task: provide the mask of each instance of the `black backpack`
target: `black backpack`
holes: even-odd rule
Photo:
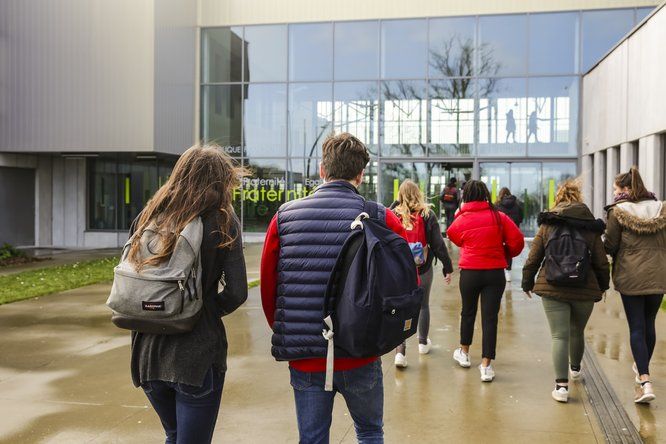
[[[392,350],[416,332],[423,291],[417,284],[417,270],[411,250],[406,240],[388,228],[379,216],[385,212],[384,207],[374,202],[366,201],[364,210],[352,224],[352,230],[337,258],[327,286],[324,307],[324,336],[328,341],[326,390],[331,390],[334,355],[359,358],[380,356]]]
[[[591,262],[591,256],[589,247],[586,240],[578,230],[567,224],[562,224],[557,226],[547,241],[545,249],[545,267],[546,279],[548,283],[557,286],[566,286],[581,287],[585,285]]]

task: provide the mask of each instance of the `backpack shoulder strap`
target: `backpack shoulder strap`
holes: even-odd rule
[[[366,200],[364,204],[364,210],[369,216],[372,219],[378,220],[384,224],[386,223],[386,208],[381,204],[377,202]]]

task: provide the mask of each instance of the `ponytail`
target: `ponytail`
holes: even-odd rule
[[[632,166],[628,173],[619,174],[615,179],[615,185],[621,188],[629,188],[629,196],[631,200],[636,200],[652,196],[645,186],[638,169],[636,166]]]

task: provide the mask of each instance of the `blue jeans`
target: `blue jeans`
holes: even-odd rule
[[[211,369],[206,373],[202,387],[197,387],[165,381],[148,381],[141,386],[160,419],[166,434],[166,444],[195,444],[211,442],[219,410],[225,374],[216,372]]]
[[[344,398],[354,423],[358,442],[364,444],[383,443],[383,406],[384,398],[381,362],[379,359],[372,363],[356,369],[345,371],[338,371],[334,372],[333,391],[329,392],[324,390],[325,372],[303,372],[290,368],[291,376],[291,384],[294,390],[298,425],[301,444],[313,444],[328,443],[332,418],[332,412],[335,394],[339,392]]]

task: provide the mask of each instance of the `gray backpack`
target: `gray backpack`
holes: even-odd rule
[[[134,264],[127,259],[132,240],[138,233],[134,234],[124,246],[119,265],[114,268],[114,280],[110,295],[106,303],[113,311],[112,322],[118,327],[143,333],[158,334],[177,334],[191,331],[199,318],[203,304],[202,298],[201,267],[200,249],[203,236],[203,224],[201,218],[196,218],[186,226],[180,234],[170,258],[157,266],[146,266],[137,272]],[[148,258],[158,251],[160,237],[156,224],[152,223],[143,232],[140,242],[140,259]]]

